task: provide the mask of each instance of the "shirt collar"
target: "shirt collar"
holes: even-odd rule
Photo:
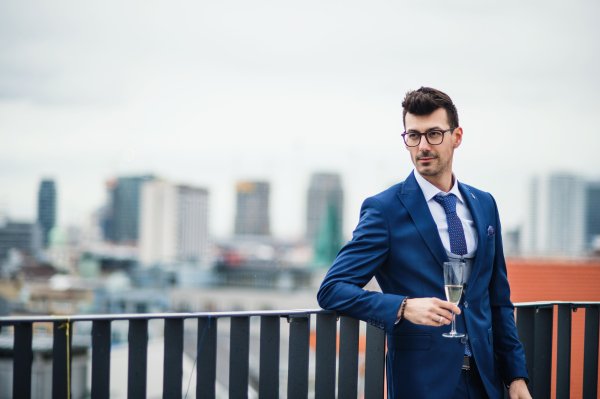
[[[417,170],[414,170],[414,174],[415,178],[421,189],[427,202],[433,199],[437,195],[444,196],[450,194],[454,194],[461,203],[465,203],[464,202],[462,195],[458,187],[458,182],[453,172],[453,176],[454,184],[450,191],[447,193],[441,190],[432,184],[419,174]]]

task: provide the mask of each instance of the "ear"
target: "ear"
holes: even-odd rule
[[[452,135],[453,139],[453,148],[458,148],[462,142],[463,134],[463,130],[461,127],[457,127],[453,133]]]

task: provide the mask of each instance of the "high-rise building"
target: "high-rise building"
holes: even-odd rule
[[[235,227],[234,231],[236,235],[260,235],[265,236],[270,234],[269,201],[270,184],[268,182],[252,181],[237,182],[236,189],[237,196],[236,207]]]
[[[207,189],[178,185],[162,180],[154,180],[143,183],[141,190],[141,202],[140,225],[139,254],[140,262],[146,266],[179,262],[185,262],[203,264],[207,262],[209,254],[208,209],[208,193]]]
[[[115,241],[114,226],[114,195],[116,184],[116,180],[112,179],[106,180],[106,202],[98,211],[98,221],[102,234],[102,238],[106,241]]]
[[[522,239],[522,250],[524,254],[574,256],[584,255],[586,248],[585,231],[586,197],[585,182],[581,177],[564,173],[556,173],[541,177],[536,177],[531,181],[529,189],[529,201]]]
[[[107,240],[123,244],[137,244],[139,236],[140,196],[141,186],[144,182],[154,180],[154,176],[150,175],[126,177],[120,177],[113,183],[108,185],[108,209],[105,210],[107,216],[104,221],[105,225],[105,236]]]
[[[56,188],[54,180],[45,179],[41,181],[38,193],[38,206],[37,221],[41,228],[42,234],[42,242],[44,247],[48,246],[50,230],[56,225]]]
[[[178,259],[182,261],[191,262],[200,262],[205,261],[209,258],[210,240],[208,224],[208,190],[202,188],[198,188],[186,186],[178,186],[178,202],[177,206],[178,212],[178,226],[177,237]]]
[[[309,243],[314,244],[320,230],[324,229],[327,219],[328,212],[334,212],[337,226],[334,226],[341,236],[343,229],[343,207],[344,199],[340,175],[333,173],[313,173],[311,178],[307,196],[306,227],[306,238]]]
[[[585,238],[587,247],[590,248],[600,239],[600,182],[589,182],[586,187],[586,214],[585,219],[586,223]]]
[[[39,256],[42,245],[42,230],[38,223],[14,222],[3,218],[0,222],[0,267],[8,259],[9,251],[13,249],[22,251],[29,255],[35,256]]]
[[[503,251],[505,256],[516,256],[520,255],[520,229],[519,228],[512,230],[504,230],[502,233]]]

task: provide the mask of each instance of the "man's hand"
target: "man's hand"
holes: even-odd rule
[[[527,386],[524,380],[516,380],[511,383],[509,389],[509,395],[510,399],[530,399],[532,398],[527,388]]]
[[[437,298],[411,298],[406,301],[404,312],[404,318],[412,323],[431,326],[435,326],[450,325],[452,318],[452,312],[459,315],[461,312],[459,308],[451,303]]]

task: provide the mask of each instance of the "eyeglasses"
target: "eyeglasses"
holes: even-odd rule
[[[425,133],[413,132],[406,132],[402,134],[403,139],[405,143],[408,147],[415,147],[419,145],[421,141],[421,137],[424,135],[427,141],[430,145],[438,145],[443,142],[444,134],[445,132],[452,131],[458,127],[456,127],[444,130],[432,130]]]

